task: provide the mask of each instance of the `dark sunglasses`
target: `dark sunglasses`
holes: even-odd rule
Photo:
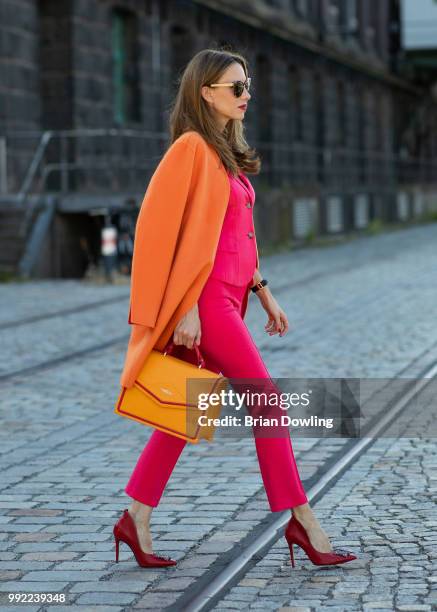
[[[245,82],[238,80],[233,82],[227,83],[217,83],[209,85],[209,87],[221,87],[219,86],[233,87],[233,93],[235,97],[239,97],[243,94],[245,86],[249,93],[251,82],[251,78],[249,76]]]

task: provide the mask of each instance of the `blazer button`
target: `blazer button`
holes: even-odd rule
[[[253,232],[249,231],[247,235],[248,235],[249,238],[253,238],[254,234]]]

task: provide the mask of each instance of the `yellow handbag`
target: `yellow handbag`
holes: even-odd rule
[[[220,416],[221,402],[210,401],[209,394],[214,393],[220,394],[221,390],[227,389],[228,379],[204,367],[205,363],[196,344],[193,344],[197,354],[198,366],[168,354],[175,346],[172,340],[162,352],[152,349],[132,387],[128,389],[123,387],[118,397],[114,412],[118,414],[190,442],[197,443],[203,438],[211,441],[214,435],[215,425],[207,419],[215,419]],[[198,398],[200,393],[208,394],[205,404],[207,408],[201,410],[198,405]]]

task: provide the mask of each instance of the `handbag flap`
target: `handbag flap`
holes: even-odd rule
[[[190,363],[174,357],[169,354],[165,355],[159,351],[152,350],[135,381],[135,386],[141,391],[162,405],[185,408],[189,405],[197,408],[197,393],[219,393],[221,388],[227,383],[227,379],[205,368],[200,368]]]

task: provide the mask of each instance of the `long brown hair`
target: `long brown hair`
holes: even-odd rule
[[[218,154],[224,167],[235,176],[241,171],[251,174],[258,174],[261,166],[261,161],[255,149],[251,148],[245,140],[243,122],[237,118],[229,120],[223,132],[219,129],[208,104],[201,95],[201,89],[203,85],[216,82],[230,65],[238,61],[243,68],[247,79],[248,75],[248,67],[247,62],[243,56],[236,52],[227,50],[207,48],[194,55],[185,68],[179,80],[177,93],[171,108],[169,118],[170,144],[186,131],[193,130],[199,132],[207,142],[213,146]]]

